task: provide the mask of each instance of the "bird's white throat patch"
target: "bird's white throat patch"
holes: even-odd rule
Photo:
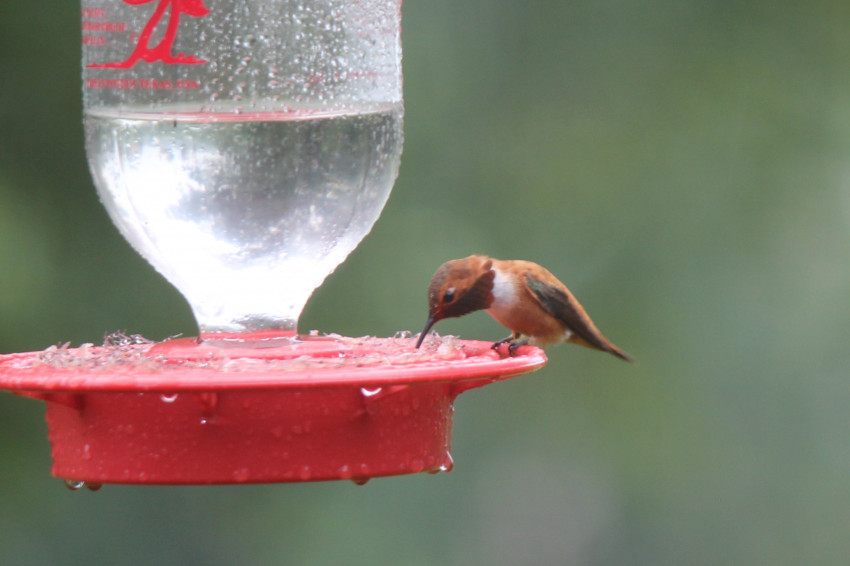
[[[494,301],[491,307],[497,309],[508,306],[515,300],[516,292],[514,285],[509,276],[499,270],[494,268],[495,276],[492,290]]]

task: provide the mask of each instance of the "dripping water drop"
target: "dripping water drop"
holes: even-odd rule
[[[67,488],[73,491],[78,491],[87,484],[83,481],[73,480],[69,479],[65,479],[64,481]]]

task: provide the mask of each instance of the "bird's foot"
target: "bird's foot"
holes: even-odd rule
[[[508,353],[510,357],[514,357],[516,354],[516,350],[521,346],[527,345],[528,340],[520,340],[513,336],[510,336],[506,338],[493,343],[494,344],[490,347],[494,350],[498,351],[503,344],[508,344]]]

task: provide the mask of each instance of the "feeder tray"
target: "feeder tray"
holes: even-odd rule
[[[308,338],[281,343],[260,335],[249,347],[208,345],[195,339],[176,339],[157,343],[136,339],[101,346],[51,347],[44,351],[0,356],[0,389],[46,401],[46,417],[53,461],[52,475],[68,480],[69,486],[98,488],[103,483],[148,484],[219,484],[288,482],[348,479],[361,484],[372,477],[451,470],[450,440],[454,398],[464,391],[539,369],[548,361],[541,349],[521,346],[511,358],[492,350],[490,342],[428,337],[421,350],[414,349],[412,338]]]

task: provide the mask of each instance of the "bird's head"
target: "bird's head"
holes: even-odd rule
[[[495,273],[492,267],[492,260],[485,256],[473,255],[468,257],[447,262],[440,266],[432,278],[428,291],[429,311],[428,319],[416,345],[417,349],[422,344],[424,338],[436,322],[446,318],[459,317],[475,311],[489,308],[494,299],[492,291]]]

